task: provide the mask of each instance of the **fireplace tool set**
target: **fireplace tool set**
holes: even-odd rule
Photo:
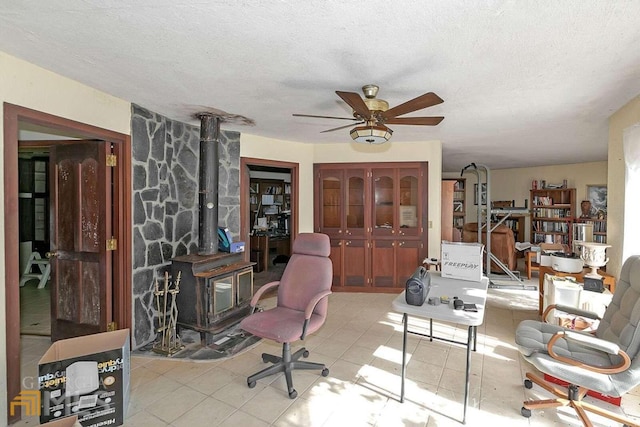
[[[157,278],[155,282],[155,291],[156,307],[159,318],[159,324],[156,330],[160,337],[153,345],[153,351],[164,355],[171,356],[175,354],[184,348],[178,335],[176,327],[177,323],[178,311],[176,301],[176,296],[180,291],[179,286],[180,284],[181,272],[178,272],[172,288],[169,279],[169,273],[165,271],[164,280],[164,288],[160,289]]]

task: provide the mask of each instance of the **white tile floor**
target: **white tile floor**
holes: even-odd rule
[[[323,328],[307,339],[305,345],[311,352],[310,360],[326,363],[331,373],[326,379],[311,371],[294,371],[294,385],[298,392],[297,400],[288,399],[283,375],[259,381],[255,388],[249,389],[246,384],[246,376],[264,367],[260,355],[263,351],[279,355],[282,347],[264,340],[252,349],[227,360],[210,362],[191,362],[168,359],[132,357],[131,396],[125,425],[138,427],[147,426],[360,426],[457,426],[461,417],[465,361],[465,349],[456,345],[410,336],[408,347],[411,357],[408,366],[405,403],[399,403],[402,333],[401,316],[390,309],[394,294],[333,293],[330,297],[330,314]],[[524,398],[547,396],[538,386],[526,391],[522,384],[524,373],[530,368],[521,358],[514,345],[514,330],[522,319],[537,318],[537,292],[491,288],[484,324],[478,328],[478,350],[472,356],[470,404],[466,423],[471,426],[504,425],[530,425],[535,426],[580,425],[572,410],[540,410],[527,420],[519,414]],[[26,387],[35,374],[38,357],[49,345],[48,338],[24,336],[22,340],[22,368]],[[629,415],[640,416],[640,388],[624,397],[622,408]],[[467,328],[434,322],[439,334],[464,340]],[[38,425],[37,419],[24,419],[15,426]],[[414,321],[413,328],[423,327],[422,322]],[[601,425],[616,425],[605,420]]]

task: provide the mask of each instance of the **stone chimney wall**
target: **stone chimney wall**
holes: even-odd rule
[[[133,236],[133,320],[132,343],[134,349],[155,340],[154,324],[156,317],[153,295],[155,278],[162,279],[165,270],[169,270],[171,258],[198,252],[198,181],[200,128],[196,125],[191,125],[164,117],[134,104],[132,108],[132,121],[131,128],[133,192],[132,196]],[[239,235],[240,223],[240,190],[239,186],[240,136],[238,132],[220,131],[219,158],[219,225],[227,227],[236,239]]]

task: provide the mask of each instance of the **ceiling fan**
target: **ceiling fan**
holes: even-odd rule
[[[354,92],[335,91],[337,95],[353,109],[353,118],[299,114],[293,114],[293,116],[300,117],[325,118],[355,121],[355,123],[326,130],[321,133],[336,131],[356,125],[349,133],[354,141],[372,144],[380,144],[388,141],[393,132],[386,124],[415,125],[421,125],[434,126],[440,123],[445,117],[397,117],[408,113],[430,107],[444,102],[439,96],[432,92],[426,93],[404,103],[391,108],[385,100],[376,98],[379,89],[377,85],[370,84],[362,87],[365,98]]]

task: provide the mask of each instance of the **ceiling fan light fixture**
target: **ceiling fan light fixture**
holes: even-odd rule
[[[392,135],[393,131],[385,126],[373,125],[369,125],[365,126],[359,126],[355,127],[350,131],[350,135],[354,141],[361,143],[374,144],[382,144],[387,142]]]

